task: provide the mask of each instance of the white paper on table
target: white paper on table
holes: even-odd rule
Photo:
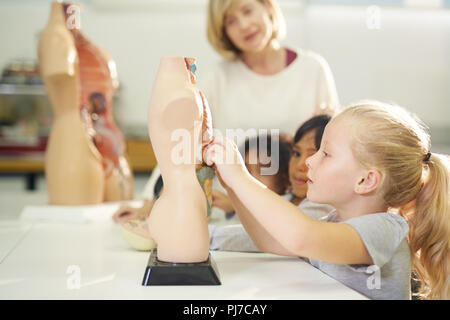
[[[72,206],[50,205],[33,205],[25,206],[21,213],[20,220],[33,221],[57,222],[80,223],[86,223],[92,221],[110,220],[113,214],[118,210],[120,206],[125,204],[129,206],[136,207],[142,206],[142,200],[137,200],[133,201],[117,202],[112,203],[83,206]]]

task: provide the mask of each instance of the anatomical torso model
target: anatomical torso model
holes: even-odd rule
[[[67,23],[68,19],[69,5],[55,2],[52,7],[49,23],[42,33],[39,44],[39,59],[41,73],[53,106],[55,117],[46,154],[46,176],[49,187],[50,204],[87,204],[131,199],[133,195],[133,184],[131,171],[124,155],[125,145],[123,136],[113,121],[112,112],[112,98],[118,83],[114,61],[108,57],[106,53],[92,44],[80,31],[76,25]],[[64,75],[54,76],[58,61],[68,64],[70,68]],[[70,105],[71,126],[67,126],[61,117],[63,112],[67,118],[66,108]],[[74,134],[73,123],[77,125],[78,131]],[[83,153],[84,149],[88,149],[90,153]],[[60,100],[53,98],[51,96],[58,96]]]
[[[73,36],[79,59],[80,82],[81,84],[80,106],[81,112],[87,113],[90,117],[83,117],[86,126],[93,128],[92,132],[94,144],[102,156],[102,163],[105,175],[105,196],[104,201],[113,201],[128,200],[133,198],[133,184],[131,171],[125,156],[125,139],[114,122],[112,111],[112,101],[114,92],[118,85],[117,73],[114,61],[102,50],[94,45],[82,34],[78,28],[72,28],[71,32]]]
[[[80,89],[78,63],[78,57],[72,34],[67,30],[63,6],[60,2],[52,3],[52,8],[47,26],[42,32],[39,40],[38,51],[40,72],[44,82],[53,110],[54,118],[46,151],[45,164],[45,172],[50,204],[69,205],[97,204],[103,202],[105,181],[102,165],[102,157],[87,134],[86,128],[81,119],[79,104]]]
[[[202,148],[212,140],[212,128],[210,112],[206,99],[200,91],[195,87],[195,60],[191,58],[177,57],[162,57],[153,88],[149,108],[148,118],[150,139],[160,168],[164,184],[164,190],[154,205],[147,221],[151,238],[157,243],[157,257],[161,261],[184,263],[193,263],[207,261],[209,253],[209,236],[207,224],[207,202],[203,191],[196,176],[196,163],[201,163]]]

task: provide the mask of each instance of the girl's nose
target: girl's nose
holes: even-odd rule
[[[239,21],[239,26],[241,30],[244,30],[248,28],[249,24],[249,23],[248,19],[244,18],[240,18]]]
[[[296,165],[296,170],[300,171],[301,172],[305,172],[309,169],[308,168],[306,164],[305,159],[299,159],[299,160]]]

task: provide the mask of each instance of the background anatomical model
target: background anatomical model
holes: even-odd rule
[[[114,92],[118,85],[117,75],[114,62],[105,52],[95,46],[80,32],[79,25],[70,23],[71,5],[54,1],[48,24],[41,35],[38,49],[41,74],[51,101],[55,116],[46,153],[46,175],[48,186],[50,203],[70,205],[99,203],[103,201],[119,201],[133,198],[133,185],[132,174],[125,156],[125,144],[123,136],[115,124],[112,115],[112,100]]]

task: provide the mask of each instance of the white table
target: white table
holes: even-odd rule
[[[367,299],[364,296],[338,282],[300,259],[260,253],[210,252],[218,267],[222,286],[141,286],[142,281],[150,252],[139,252],[129,248],[120,236],[119,227],[109,219],[80,223],[42,222],[21,221],[11,222],[0,221],[0,234],[12,240],[0,243],[0,252],[4,258],[0,262],[0,299],[186,299],[190,300],[237,299]]]

